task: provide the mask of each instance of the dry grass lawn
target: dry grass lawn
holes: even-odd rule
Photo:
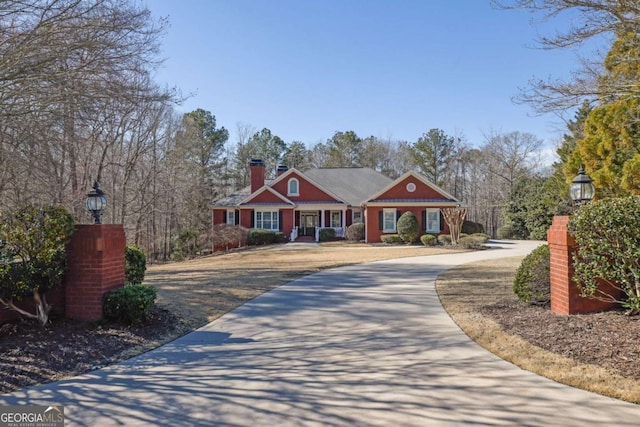
[[[184,330],[194,329],[202,326],[261,294],[298,278],[328,268],[379,260],[456,252],[451,249],[434,248],[419,246],[375,246],[339,243],[335,244],[309,245],[288,244],[280,246],[258,247],[222,255],[215,255],[183,262],[149,266],[144,281],[158,288],[157,304],[168,309],[182,320]]]

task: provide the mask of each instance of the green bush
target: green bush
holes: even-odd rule
[[[157,291],[154,287],[148,285],[137,284],[133,285],[126,285],[122,287],[111,291],[105,294],[103,301],[103,315],[106,320],[111,320],[126,324],[138,324],[147,321],[154,305]]]
[[[450,235],[448,234],[439,234],[437,238],[438,242],[443,245],[450,245],[452,244],[452,240]]]
[[[383,243],[392,244],[398,244],[403,243],[403,241],[401,237],[397,234],[387,234],[381,236],[381,240]]]
[[[125,284],[129,285],[142,283],[143,282],[146,269],[146,257],[141,248],[133,244],[127,244],[125,250]]]
[[[501,226],[497,231],[497,235],[498,239],[513,239],[515,236],[514,231],[512,225],[508,224]]]
[[[481,223],[465,220],[462,226],[461,232],[469,235],[479,233],[484,233],[484,227]]]
[[[533,305],[547,305],[550,301],[550,254],[548,245],[539,246],[524,258],[516,272],[513,286],[513,290],[520,300]]]
[[[346,239],[350,241],[359,241],[364,240],[365,236],[364,235],[365,228],[363,223],[357,222],[347,227],[346,234]]]
[[[437,237],[431,234],[425,234],[420,237],[420,239],[421,243],[425,246],[435,246],[437,243]]]
[[[276,232],[274,236],[274,243],[285,243],[289,241],[289,240],[285,234],[281,232]]]
[[[484,233],[475,233],[470,235],[470,237],[472,237],[483,240],[482,243],[486,243],[490,240],[490,236]]]
[[[575,239],[577,250],[574,255],[574,279],[583,296],[590,297],[601,300],[620,303],[632,314],[640,313],[640,245],[640,198],[633,196],[624,198],[599,200],[580,207],[570,218],[569,229]],[[603,282],[613,284],[615,290],[603,288]],[[623,297],[619,298],[614,294],[618,292],[623,293]]]
[[[66,265],[65,246],[74,230],[74,217],[62,207],[41,207],[29,206],[19,210],[12,214],[2,213],[0,217],[0,239],[2,243],[0,259],[0,297],[10,308],[14,299],[19,300],[27,296],[32,296],[36,305],[36,314],[21,312],[21,315],[36,319],[43,325],[48,322],[48,314],[51,307],[42,296],[49,290],[58,286],[62,283]]]
[[[187,228],[180,231],[175,238],[172,253],[172,259],[178,261],[186,258],[190,258],[196,256],[200,250],[198,243],[198,238],[199,234],[196,230]]]
[[[420,233],[420,228],[418,220],[413,212],[407,211],[401,215],[397,222],[397,232],[400,237],[405,243],[409,244],[415,242],[418,237]]]
[[[248,245],[253,246],[258,245],[262,245],[271,244],[276,242],[276,232],[271,230],[254,228],[249,230],[248,239]]]
[[[336,240],[336,233],[335,229],[331,228],[321,228],[319,234],[319,241],[324,242]]]
[[[461,248],[468,249],[481,249],[487,240],[482,236],[473,235],[475,236],[465,236],[459,239],[458,244]]]

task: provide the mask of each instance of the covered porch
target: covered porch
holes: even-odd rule
[[[311,238],[315,241],[319,241],[320,237],[320,230],[328,228],[334,229],[337,237],[344,238],[346,234],[346,227],[351,224],[351,214],[352,210],[344,204],[315,205],[308,204],[299,206],[294,210],[294,224],[289,241],[295,241],[301,238]]]

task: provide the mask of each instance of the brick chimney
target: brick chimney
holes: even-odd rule
[[[279,176],[288,171],[288,167],[285,165],[279,165],[277,168],[277,176]]]
[[[264,186],[265,178],[265,168],[264,163],[262,159],[252,159],[250,162],[251,189],[251,193],[252,193]]]

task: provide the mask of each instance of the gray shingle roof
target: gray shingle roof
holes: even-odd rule
[[[302,173],[314,182],[344,201],[353,206],[359,206],[374,194],[378,192],[394,181],[371,168],[317,168],[308,170]],[[241,201],[245,199],[251,194],[250,187],[248,186],[214,202],[213,206],[227,207],[230,206],[239,206]],[[313,204],[313,202],[299,202],[299,204]]]
[[[392,182],[391,179],[369,168],[319,168],[307,170],[303,173],[315,182],[353,206],[358,206],[369,197],[379,191]]]

